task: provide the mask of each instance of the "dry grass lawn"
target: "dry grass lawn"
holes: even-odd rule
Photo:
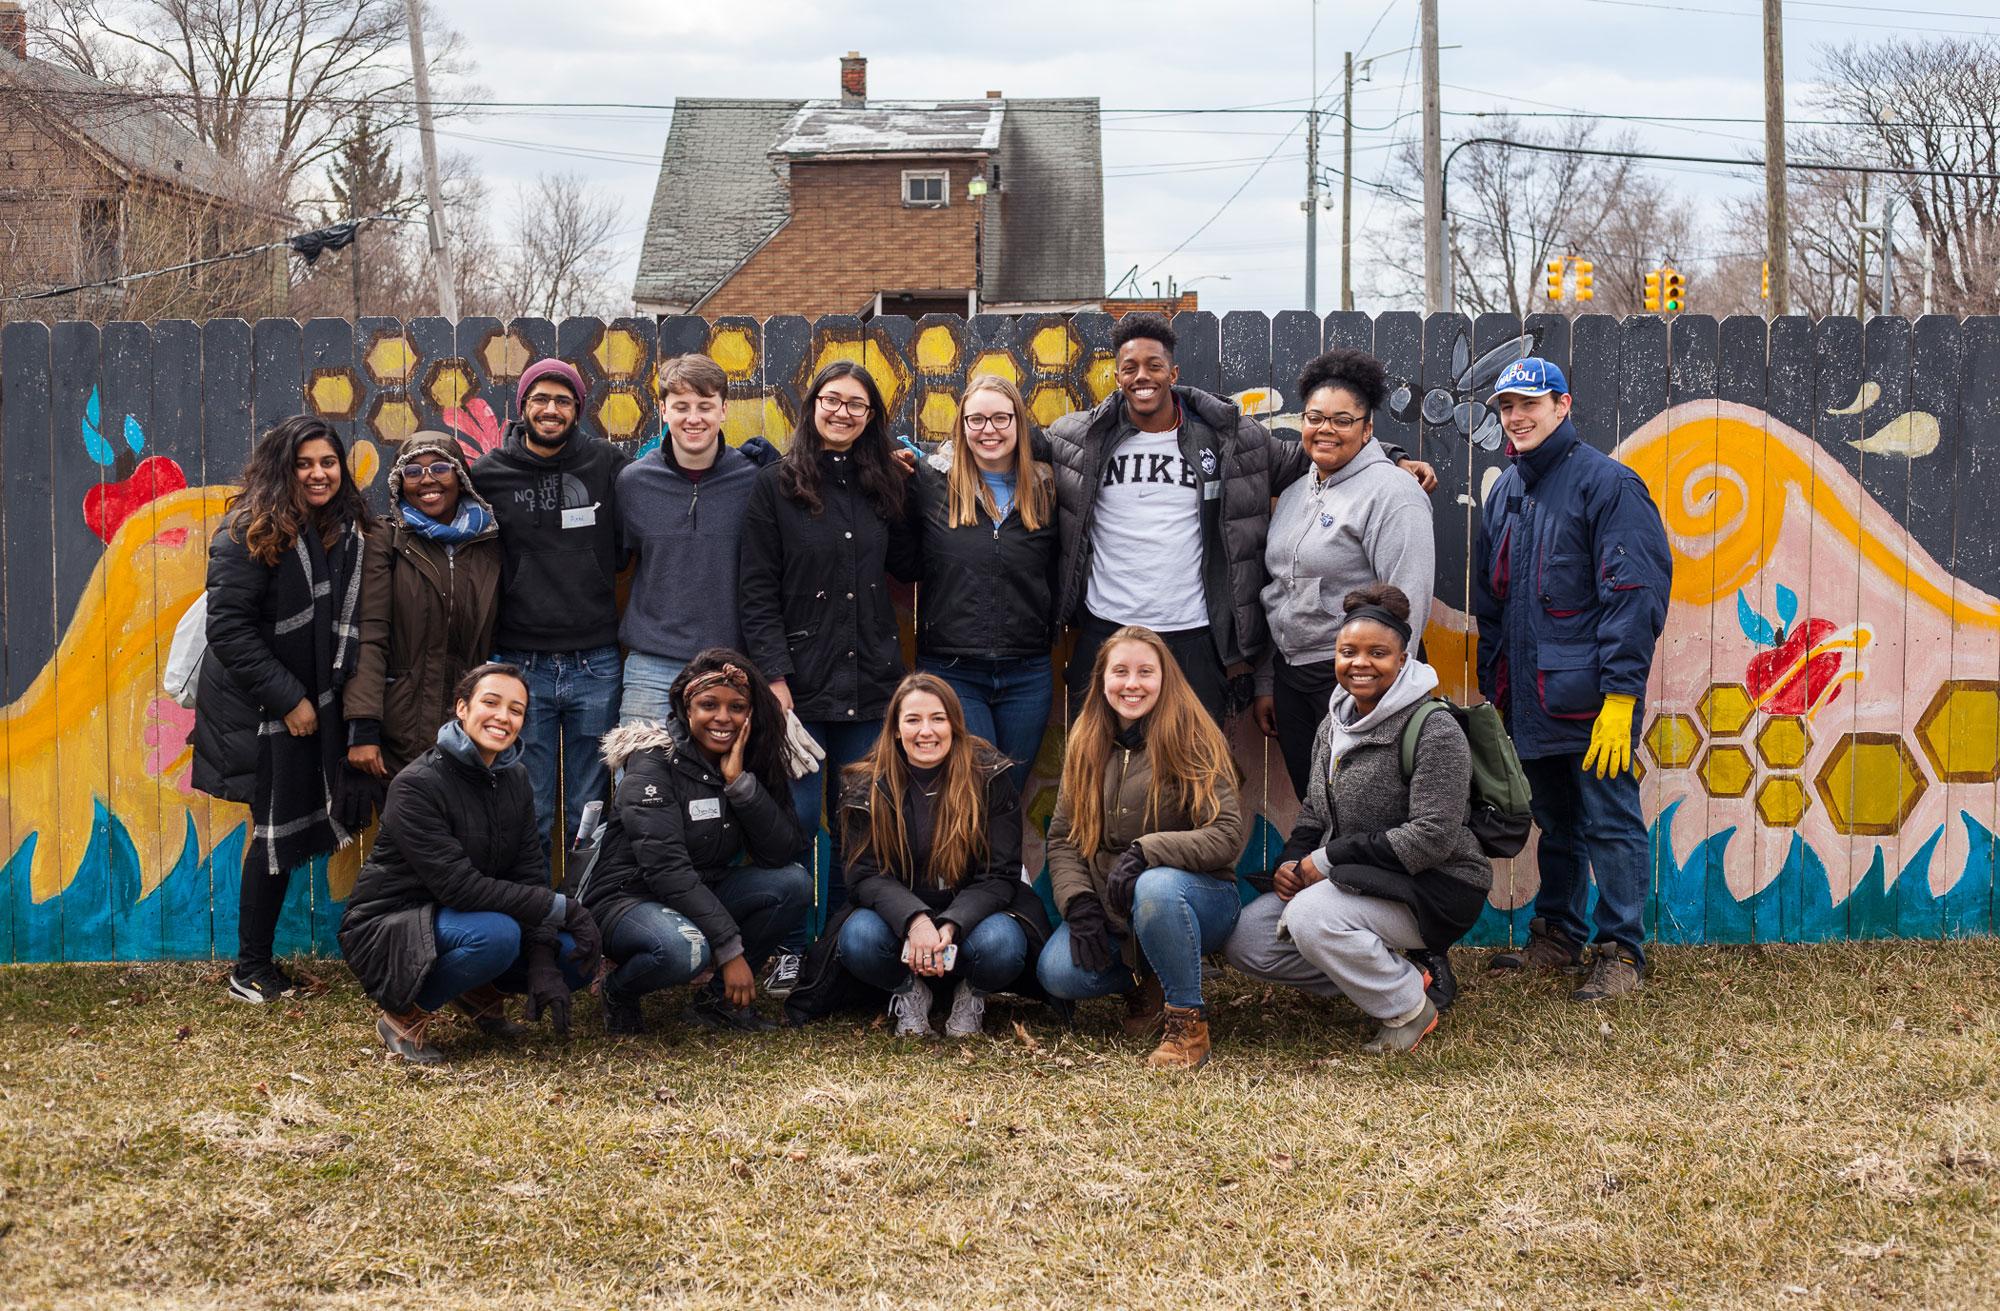
[[[1999,943],[1655,949],[1655,980],[1640,997],[1586,1011],[1551,980],[1485,983],[1482,952],[1458,954],[1469,990],[1438,1034],[1411,1058],[1364,1059],[1365,1022],[1350,1008],[1223,978],[1213,991],[1218,1058],[1198,1077],[1154,1077],[1115,1031],[1116,1001],[1087,1006],[1071,1031],[1039,1009],[995,1002],[984,1041],[901,1045],[861,1018],[758,1039],[713,1037],[678,1024],[679,994],[652,1000],[655,1038],[609,1042],[586,1003],[571,1039],[492,1043],[461,1026],[445,1033],[455,1063],[433,1074],[380,1061],[366,1004],[341,966],[316,962],[331,992],[290,1010],[224,1004],[214,966],[9,967],[0,971],[0,1304],[11,1306],[375,1306],[1391,1307],[2000,1307]]]

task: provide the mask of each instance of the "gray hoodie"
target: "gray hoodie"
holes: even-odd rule
[[[1379,581],[1396,585],[1410,598],[1412,628],[1421,637],[1429,612],[1435,573],[1435,549],[1430,501],[1418,483],[1389,459],[1378,442],[1371,439],[1345,466],[1325,478],[1312,474],[1289,485],[1279,496],[1271,517],[1264,558],[1270,581],[1260,593],[1276,649],[1293,666],[1332,660],[1344,596],[1352,589]],[[1269,657],[1257,671],[1256,692],[1269,696],[1274,681]]]

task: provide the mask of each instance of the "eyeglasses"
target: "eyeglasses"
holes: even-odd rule
[[[852,417],[863,417],[870,413],[873,407],[871,403],[864,399],[846,399],[832,393],[822,392],[817,398],[818,406],[830,414],[842,411]]]
[[[990,415],[967,415],[964,420],[966,428],[971,431],[984,431],[990,428],[1000,432],[1009,429],[1014,425],[1015,417],[1011,412],[1003,412]]]
[[[1303,426],[1314,428],[1333,428],[1336,432],[1344,435],[1354,431],[1369,421],[1368,415],[1335,414],[1330,415],[1308,410],[1303,416]]]
[[[454,481],[456,477],[456,467],[449,462],[442,462],[426,465],[413,463],[402,466],[402,475],[404,480],[410,482],[422,481],[427,477],[440,483]]]
[[[565,390],[556,394],[532,393],[523,401],[526,408],[572,410],[576,408],[576,399]]]

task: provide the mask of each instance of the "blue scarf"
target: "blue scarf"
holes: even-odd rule
[[[463,544],[474,539],[493,522],[490,513],[475,501],[462,495],[454,519],[447,523],[436,520],[413,507],[399,497],[398,503],[405,525],[423,537],[449,545]]]
[[[520,760],[524,752],[522,744],[518,739],[498,755],[491,765],[487,763],[458,720],[452,718],[439,727],[436,743],[441,750],[470,767],[495,773],[505,772]]]

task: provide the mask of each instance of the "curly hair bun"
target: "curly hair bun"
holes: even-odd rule
[[[1321,389],[1336,388],[1348,391],[1363,401],[1371,413],[1385,404],[1389,391],[1388,377],[1381,361],[1366,351],[1345,348],[1328,351],[1311,360],[1302,371],[1298,380],[1298,394],[1303,402]]]
[[[1400,588],[1385,582],[1375,582],[1350,591],[1343,598],[1343,611],[1351,611],[1362,606],[1374,606],[1387,611],[1403,623],[1408,623],[1411,615],[1411,604],[1408,597]]]

